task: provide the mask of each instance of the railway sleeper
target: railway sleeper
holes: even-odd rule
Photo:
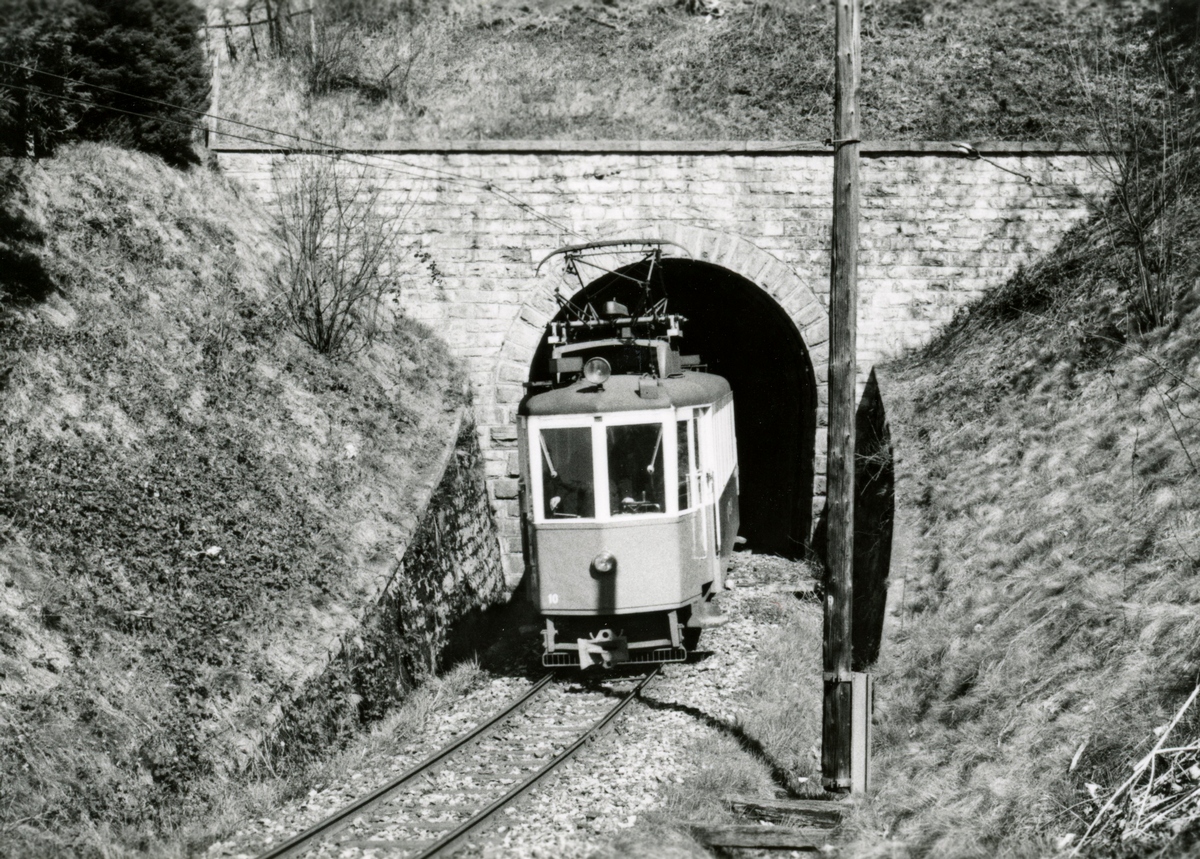
[[[657,668],[646,675],[614,705],[611,698],[604,699],[594,690],[589,690],[593,697],[608,705],[604,713],[595,707],[595,718],[578,725],[545,725],[530,717],[529,729],[511,742],[484,748],[520,761],[509,760],[484,770],[487,761],[455,765],[453,755],[468,757],[482,750],[474,743],[493,732],[497,721],[511,718],[515,707],[522,707],[551,682],[549,674],[494,719],[469,736],[452,742],[449,746],[389,784],[359,799],[298,835],[269,849],[259,859],[283,859],[297,855],[321,840],[327,840],[339,850],[354,849],[428,855],[477,843],[479,829],[496,820],[493,815],[528,791],[612,721],[657,674]],[[553,749],[544,749],[546,732],[571,733],[576,739]],[[546,697],[557,705],[577,703],[582,699],[551,692]],[[586,704],[573,709],[572,717],[579,719],[590,706]],[[436,839],[410,837],[406,834],[441,834]],[[520,748],[537,742],[539,754]]]

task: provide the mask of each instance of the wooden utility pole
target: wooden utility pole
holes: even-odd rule
[[[857,276],[859,200],[858,173],[860,123],[856,104],[860,65],[859,36],[859,0],[836,0],[836,42],[833,215],[830,308],[829,420],[827,471],[828,535],[823,657],[824,687],[822,759],[822,783],[827,790],[844,791],[852,789],[852,581],[853,577]]]

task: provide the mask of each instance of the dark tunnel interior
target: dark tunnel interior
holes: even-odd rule
[[[769,295],[745,278],[719,266],[692,260],[664,259],[656,269],[652,292],[667,297],[669,311],[686,317],[681,345],[684,354],[698,354],[707,369],[728,379],[734,393],[740,479],[741,534],[754,551],[802,557],[811,531],[817,396],[812,364],[795,324]],[[609,274],[589,284],[571,299],[575,304],[611,300],[621,301],[633,312],[643,303],[642,288],[628,280]],[[549,380],[549,346],[544,335],[529,376],[533,382]],[[627,274],[644,277],[645,263],[623,270]]]

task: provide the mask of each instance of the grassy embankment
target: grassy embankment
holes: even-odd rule
[[[387,12],[388,3],[332,4],[377,12],[319,26],[315,56],[309,49],[306,25],[294,32],[291,50],[274,56],[260,33],[253,46],[243,31],[230,31],[234,58],[224,64],[217,114],[348,145],[379,140],[516,139],[826,139],[831,129],[833,14],[828,5],[802,2],[729,4],[727,17],[710,20],[688,16],[680,6],[659,0],[612,3],[486,3],[450,14],[432,3],[415,23]],[[1093,117],[1071,81],[1081,33],[1094,28],[1144,38],[1145,28],[1134,27],[1141,4],[971,0],[962,4],[932,0],[883,0],[865,5],[861,110],[864,132],[873,139],[1064,140],[1080,136]],[[1120,43],[1088,37],[1089,48],[1120,55]],[[230,126],[233,133],[260,135]]]
[[[1149,235],[1170,236],[1172,315],[1164,325],[1137,333],[1134,246],[1103,216],[1073,232],[1054,255],[1022,273],[970,310],[933,345],[893,366],[886,394],[898,451],[898,505],[907,511],[915,547],[900,609],[902,625],[880,663],[879,793],[863,815],[856,851],[902,843],[919,855],[1046,855],[1068,834],[1081,835],[1200,680],[1200,260],[1200,207],[1195,170],[1175,203],[1150,226]],[[1200,740],[1200,712],[1193,706],[1172,734],[1171,746]],[[1200,840],[1194,821],[1164,855],[1189,855]],[[1135,840],[1131,854],[1149,849]]]
[[[0,312],[0,855],[112,854],[131,847],[161,852],[164,834],[180,845],[244,811],[256,789],[228,778],[237,762],[263,766],[252,738],[270,713],[355,620],[363,595],[375,591],[415,524],[414,498],[448,438],[461,387],[444,347],[421,328],[396,315],[370,349],[341,362],[320,357],[290,333],[270,278],[280,252],[270,219],[231,185],[206,171],[176,172],[150,157],[84,144],[40,163],[4,163]]]

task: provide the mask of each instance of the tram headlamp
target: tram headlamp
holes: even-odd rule
[[[609,573],[614,571],[616,567],[616,558],[611,552],[601,552],[593,559],[592,564],[593,570],[598,573]]]
[[[609,379],[611,375],[611,366],[606,359],[599,357],[593,357],[586,362],[583,369],[584,378],[591,384],[600,385]]]

